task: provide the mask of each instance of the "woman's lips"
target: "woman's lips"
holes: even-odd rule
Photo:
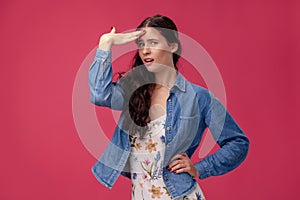
[[[154,61],[154,59],[150,58],[146,58],[145,57],[144,62],[146,65],[151,65]]]
[[[153,60],[152,62],[145,62],[145,65],[149,65],[153,64]]]

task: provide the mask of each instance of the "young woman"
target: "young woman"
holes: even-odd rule
[[[90,68],[89,75],[90,98],[92,103],[114,109],[123,110],[111,141],[99,160],[92,168],[93,173],[99,181],[110,189],[121,174],[131,179],[132,183],[132,199],[206,199],[196,180],[227,173],[237,167],[246,157],[249,145],[249,141],[238,125],[217,98],[208,90],[200,86],[193,84],[184,78],[177,70],[177,63],[180,57],[181,47],[176,26],[172,20],[165,16],[155,15],[144,20],[135,31],[127,33],[116,33],[115,28],[101,36],[95,59]],[[112,82],[111,47],[127,43],[135,40],[138,48],[132,64],[132,70],[116,82]],[[208,126],[221,149],[196,163],[192,163],[190,158],[200,143],[204,131]]]

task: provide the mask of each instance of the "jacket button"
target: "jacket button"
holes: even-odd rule
[[[166,181],[168,181],[168,177],[165,176],[164,179]]]
[[[170,102],[173,100],[169,99],[167,100]]]
[[[171,128],[169,127],[167,127],[167,129],[169,132]]]

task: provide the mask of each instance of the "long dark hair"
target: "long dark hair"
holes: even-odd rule
[[[148,71],[144,65],[142,60],[139,55],[138,50],[133,58],[131,65],[133,69],[123,77],[121,83],[123,88],[125,92],[125,101],[123,109],[125,116],[122,128],[128,131],[132,136],[138,134],[142,137],[146,133],[150,106],[151,106],[151,97],[154,89],[156,85],[155,83],[154,74]],[[158,30],[166,39],[168,43],[177,43],[178,47],[177,51],[173,53],[173,62],[176,70],[178,70],[177,64],[180,57],[181,51],[181,44],[178,38],[178,31],[176,26],[174,22],[169,18],[165,16],[157,14],[151,17],[146,18],[137,28],[136,30],[146,27],[152,27]]]

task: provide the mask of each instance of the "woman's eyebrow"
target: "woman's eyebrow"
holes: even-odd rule
[[[158,41],[158,39],[154,38],[150,38],[146,40],[149,41],[154,41],[152,40]]]
[[[147,41],[160,41],[158,39],[154,38],[151,38],[147,39]],[[140,38],[136,41],[139,42],[143,42],[144,40]]]

